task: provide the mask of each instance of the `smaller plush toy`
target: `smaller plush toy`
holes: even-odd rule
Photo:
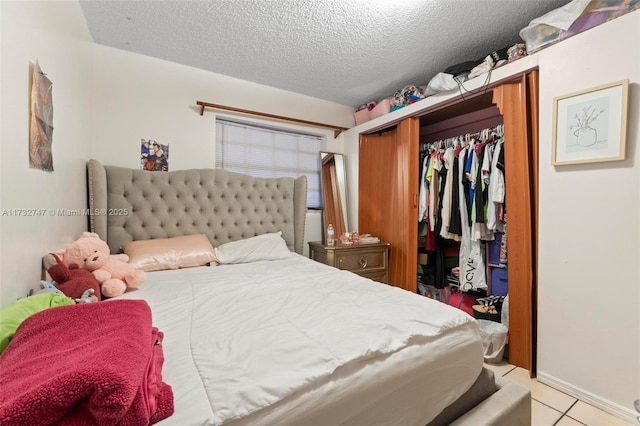
[[[90,289],[99,296],[96,301],[99,301],[100,287],[98,282],[94,276],[88,271],[80,269],[74,266],[67,267],[57,254],[48,254],[43,257],[43,264],[52,280],[56,283],[57,289],[67,296],[73,299],[82,298],[83,294]]]
[[[106,297],[113,297],[121,295],[129,288],[137,288],[145,281],[145,272],[135,269],[127,263],[130,258],[125,254],[111,255],[108,245],[100,239],[96,233],[84,232],[80,238],[74,242],[61,253],[64,264],[68,266],[75,264],[81,269],[90,271],[99,283],[102,294]]]
[[[90,303],[99,301],[98,296],[94,295],[96,291],[92,288],[90,288],[85,291],[80,298],[76,298],[75,300],[77,304],[86,303]]]
[[[58,289],[53,283],[46,281],[40,281],[39,289],[34,291],[33,289],[29,292],[29,296],[32,296],[37,294],[52,293],[56,293],[61,294],[66,296],[63,292]]]

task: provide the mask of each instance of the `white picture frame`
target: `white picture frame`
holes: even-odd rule
[[[621,160],[625,160],[627,117],[629,80],[623,80],[554,98],[552,165],[564,165]]]

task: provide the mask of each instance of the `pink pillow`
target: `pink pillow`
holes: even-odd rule
[[[129,264],[136,269],[148,272],[152,271],[200,266],[218,262],[212,244],[204,233],[192,235],[161,239],[143,240],[128,242],[122,250],[129,256]]]

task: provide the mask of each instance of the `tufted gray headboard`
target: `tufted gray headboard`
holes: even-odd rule
[[[207,169],[161,172],[146,171],[112,166],[105,166],[93,159],[87,162],[90,217],[90,230],[97,233],[109,246],[112,253],[116,253],[129,241],[172,237],[197,233],[203,233],[207,235],[214,247],[224,243],[267,233],[280,231],[290,250],[302,254],[305,221],[307,188],[306,177],[292,178],[257,178],[217,169]]]

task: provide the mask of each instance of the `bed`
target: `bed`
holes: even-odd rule
[[[483,367],[482,347],[476,322],[464,313],[443,304],[302,257],[306,203],[306,179],[300,178],[261,179],[214,169],[164,172],[153,172],[108,166],[91,159],[88,163],[89,206],[92,212],[90,226],[116,254],[129,242],[204,234],[215,248],[252,240],[255,236],[278,235],[288,254],[272,259],[268,251],[244,262],[149,272],[142,288],[124,294],[117,299],[144,299],[151,308],[154,325],[164,332],[164,380],[174,388],[175,413],[160,424],[289,425],[322,425],[531,424],[531,395],[523,387],[502,381]]]

